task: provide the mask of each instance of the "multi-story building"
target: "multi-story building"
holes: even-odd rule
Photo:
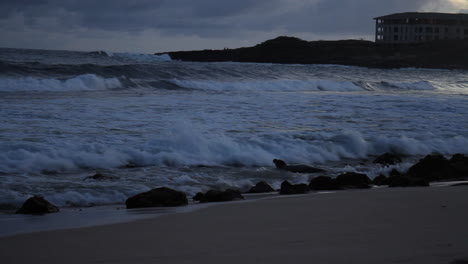
[[[431,41],[435,40],[462,39],[468,39],[468,14],[427,13],[409,12],[405,13],[398,13],[374,18],[376,21],[376,36],[375,41],[378,43],[411,43]]]

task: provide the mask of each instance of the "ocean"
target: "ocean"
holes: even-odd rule
[[[306,183],[313,175],[290,173],[276,170],[272,162],[275,157],[291,163],[305,163],[327,170],[330,176],[349,171],[366,173],[372,178],[395,169],[405,171],[425,154],[436,153],[447,155],[458,153],[468,154],[468,71],[451,70],[405,69],[373,69],[335,65],[294,65],[239,63],[203,63],[174,61],[167,55],[159,56],[146,54],[5,49],[0,49],[0,209],[7,210],[19,207],[30,195],[39,194],[60,207],[81,207],[123,204],[129,196],[157,187],[166,186],[185,192],[190,196],[209,189],[237,188],[244,191],[262,179],[278,188],[283,180]],[[387,152],[397,153],[405,158],[403,163],[388,167],[372,164],[374,157]],[[105,179],[88,178],[98,173]]]

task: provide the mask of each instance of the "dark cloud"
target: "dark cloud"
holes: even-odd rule
[[[272,32],[280,32],[291,35],[306,32],[317,35],[353,35],[372,34],[374,25],[371,18],[389,13],[407,11],[417,11],[429,4],[447,4],[448,0],[241,0],[231,1],[209,0],[131,0],[18,0],[14,1],[4,0],[0,2],[0,27],[15,27],[19,30],[32,29],[43,32],[69,34],[79,30],[81,36],[86,35],[86,31],[100,31],[116,33],[135,34],[150,30],[156,31],[166,37],[177,36],[194,36],[204,38],[221,38],[241,36],[249,32],[267,33]]]

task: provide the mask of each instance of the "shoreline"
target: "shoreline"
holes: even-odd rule
[[[127,209],[124,204],[103,205],[88,207],[71,207],[61,208],[61,212],[41,215],[14,214],[14,211],[4,212],[0,212],[0,238],[4,238],[19,235],[30,234],[44,232],[82,228],[103,226],[122,223],[128,223],[148,219],[152,219],[167,215],[193,212],[202,209],[213,206],[221,206],[226,204],[226,202],[207,203],[199,203],[195,201],[191,201],[187,206],[171,207],[155,207]],[[253,202],[257,200],[275,198],[281,198],[282,196],[275,192],[274,193],[244,194],[246,200],[233,201],[234,203],[243,202]]]
[[[311,261],[323,263],[454,263],[458,260],[468,260],[468,227],[467,196],[468,186],[436,187],[426,188],[380,188],[368,190],[353,190],[328,193],[314,193],[276,198],[249,200],[242,202],[216,204],[188,212],[168,214],[130,222],[88,227],[23,234],[0,238],[0,257],[8,263],[116,263],[213,263],[221,261],[229,263],[256,262],[284,263],[288,261]]]

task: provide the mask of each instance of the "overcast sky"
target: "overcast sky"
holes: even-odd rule
[[[463,12],[468,9],[468,0],[99,0],[0,0],[0,47],[81,50],[93,51],[97,50],[151,53],[178,50],[234,48],[253,45],[280,35],[296,36],[307,40],[360,38],[372,40],[375,26],[372,18],[390,13],[412,11],[451,12]]]

